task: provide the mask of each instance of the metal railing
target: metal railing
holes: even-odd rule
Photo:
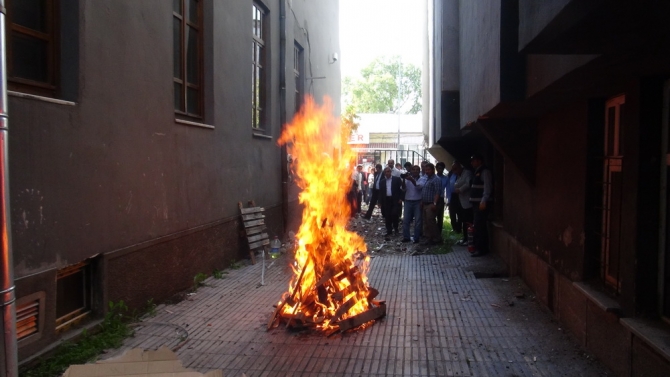
[[[413,165],[420,165],[421,161],[426,159],[425,152],[423,155],[413,150],[374,150],[369,152],[359,152],[359,164],[365,156],[368,163],[374,164],[378,163],[384,166],[391,159],[402,165],[409,161]]]

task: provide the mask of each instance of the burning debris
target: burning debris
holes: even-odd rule
[[[385,315],[386,309],[384,302],[375,299],[379,292],[368,286],[366,277],[369,265],[369,258],[363,238],[345,228],[350,218],[350,206],[345,195],[351,186],[351,161],[355,161],[355,153],[346,145],[350,130],[341,128],[332,115],[332,108],[328,99],[324,100],[325,104],[321,107],[308,98],[300,113],[296,115],[292,123],[287,125],[279,141],[280,144],[286,144],[294,160],[297,183],[301,190],[299,199],[304,208],[301,226],[296,236],[298,240],[293,267],[294,274],[288,292],[284,293],[268,323],[268,330],[279,324],[294,328],[312,328],[330,334],[366,325]],[[337,151],[330,156],[329,151]]]

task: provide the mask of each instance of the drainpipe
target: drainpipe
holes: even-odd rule
[[[5,31],[6,15],[5,0],[0,0],[0,248],[0,305],[2,305],[2,313],[5,368],[3,375],[7,377],[18,377],[17,339],[16,328],[15,295],[9,212],[8,153],[8,117],[7,106],[8,102],[7,95],[6,50],[6,35]]]
[[[286,0],[280,0],[280,91],[279,95],[280,109],[280,129],[282,132],[287,121],[286,96],[286,7]],[[280,163],[281,167],[282,199],[282,214],[284,226],[284,234],[287,234],[288,230],[289,211],[288,206],[288,191],[290,182],[288,182],[288,149],[285,142],[281,147],[281,152]]]

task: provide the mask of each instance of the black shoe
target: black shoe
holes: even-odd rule
[[[418,240],[413,241],[414,244],[418,244],[421,242]]]
[[[481,257],[486,255],[488,253],[483,253],[478,251],[476,252],[471,254],[470,256],[473,257]]]
[[[391,236],[392,235],[392,231],[387,231],[385,235],[387,236]]]
[[[407,243],[412,241],[411,240],[407,238],[403,238],[401,242],[403,243]]]

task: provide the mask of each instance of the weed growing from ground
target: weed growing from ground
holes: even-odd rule
[[[456,243],[461,237],[461,234],[454,233],[450,220],[448,213],[448,209],[445,210],[442,227],[442,237],[443,243],[437,247],[434,251],[435,254],[445,254],[453,251],[453,247]]]
[[[53,355],[32,367],[21,370],[20,377],[58,377],[72,364],[83,364],[93,360],[105,350],[117,348],[121,346],[124,339],[132,335],[134,331],[128,326],[131,319],[127,314],[129,308],[122,300],[116,303],[109,301],[109,310],[102,322],[91,334],[84,329],[78,342],[65,342],[58,347]]]
[[[204,281],[206,280],[208,276],[206,274],[202,273],[199,273],[195,275],[194,280],[194,290],[205,285]]]
[[[147,301],[145,313],[146,313],[146,316],[150,317],[154,317],[156,314],[156,305],[153,301],[153,298],[152,298]]]
[[[226,277],[224,275],[228,274],[228,272],[227,271],[223,271],[216,269],[215,269],[212,274],[212,276],[216,279],[222,279]]]

